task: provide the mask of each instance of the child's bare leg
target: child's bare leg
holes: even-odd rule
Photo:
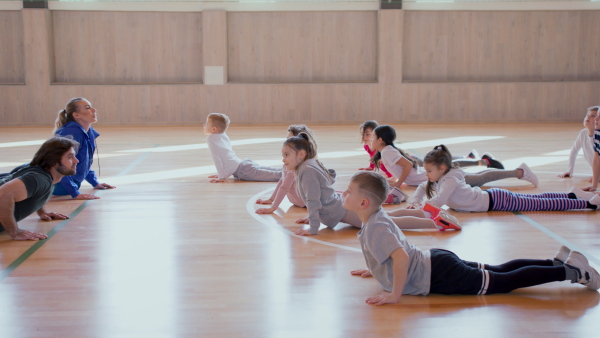
[[[426,217],[424,213],[421,209],[395,209],[397,210],[393,210],[387,211],[387,214],[392,217],[398,217],[409,216],[422,218],[426,218]]]
[[[397,226],[401,229],[436,229],[435,223],[429,218],[425,214],[422,210],[418,209],[398,209],[387,212],[388,214]]]
[[[437,229],[433,220],[427,218],[408,216],[403,216],[399,217],[390,217],[398,227],[398,228],[403,230],[414,229]]]

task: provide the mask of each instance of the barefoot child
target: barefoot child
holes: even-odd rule
[[[594,291],[600,288],[600,276],[581,253],[561,247],[554,259],[518,259],[499,265],[493,265],[464,261],[449,251],[440,249],[422,250],[408,243],[406,238],[381,207],[389,189],[383,176],[370,172],[361,172],[354,175],[344,195],[344,207],[357,213],[363,224],[358,236],[368,269],[352,270],[351,275],[366,277],[374,276],[384,289],[381,294],[367,298],[367,304],[382,305],[388,303],[398,303],[402,295],[451,294],[479,295],[509,292],[516,289],[557,281],[569,280],[573,283],[579,283]]]
[[[279,181],[282,175],[282,169],[260,166],[251,160],[247,159],[242,160],[237,157],[231,146],[231,142],[226,133],[230,123],[229,118],[224,114],[212,113],[207,116],[206,122],[204,125],[204,132],[207,136],[207,143],[212,156],[218,174],[209,176],[211,183],[218,183],[223,182],[232,175],[236,178],[247,181]]]

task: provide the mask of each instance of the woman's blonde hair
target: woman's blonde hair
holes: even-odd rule
[[[76,103],[82,101],[86,101],[86,99],[81,97],[77,97],[72,99],[67,103],[65,108],[58,112],[58,115],[55,121],[55,127],[52,134],[55,134],[57,130],[69,122],[74,121],[73,113],[77,111],[77,107]]]

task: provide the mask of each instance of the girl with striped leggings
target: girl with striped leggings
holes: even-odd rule
[[[445,145],[439,145],[426,155],[424,161],[424,167],[427,174],[428,181],[419,185],[413,198],[413,204],[410,208],[416,208],[421,205],[426,196],[429,200],[428,204],[439,207],[446,205],[458,211],[474,212],[497,211],[555,211],[577,209],[591,209],[596,210],[600,202],[600,195],[574,188],[568,193],[554,193],[528,194],[514,193],[504,189],[496,189],[482,190],[478,187],[472,187],[466,184],[462,171],[452,167],[452,157]]]

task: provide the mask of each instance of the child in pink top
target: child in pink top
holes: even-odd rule
[[[263,214],[273,213],[279,206],[285,196],[287,196],[289,201],[296,206],[305,208],[306,206],[299,194],[297,189],[295,176],[293,170],[288,170],[284,164],[283,167],[283,174],[270,198],[265,200],[259,199],[255,202],[258,204],[271,204],[271,208],[260,208],[256,210],[256,213]],[[297,136],[302,132],[307,133],[312,138],[314,138],[312,131],[306,125],[292,125],[288,127],[288,132],[287,137]]]

